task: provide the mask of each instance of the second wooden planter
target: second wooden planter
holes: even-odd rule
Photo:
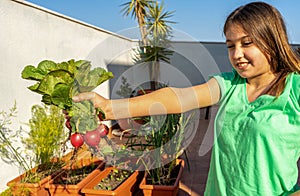
[[[138,171],[134,171],[131,175],[118,185],[115,189],[111,190],[96,190],[94,187],[101,183],[101,180],[105,178],[115,169],[117,168],[113,167],[107,167],[102,173],[97,176],[84,187],[83,188],[81,192],[86,196],[113,196],[111,195],[118,196],[129,196],[133,195],[137,192],[139,187],[139,183],[141,182],[143,175],[143,173]]]

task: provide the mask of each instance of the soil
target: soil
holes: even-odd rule
[[[122,182],[130,176],[133,172],[125,170],[115,169],[113,169],[108,175],[105,179],[104,177],[99,184],[94,187],[94,189],[99,190],[113,190],[117,188]]]
[[[35,171],[28,171],[25,176],[21,181],[23,183],[35,183],[41,180],[42,179],[46,178],[48,176],[52,175],[58,171],[62,168],[63,164],[62,162],[49,162],[51,163],[47,163],[40,165],[38,165]]]
[[[90,165],[82,167],[75,169],[71,169],[65,170],[65,172],[61,175],[59,177],[55,178],[53,184],[73,184],[73,185],[77,184],[90,173],[98,167],[97,163],[92,165]]]

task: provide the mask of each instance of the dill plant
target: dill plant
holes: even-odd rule
[[[31,151],[35,156],[34,160],[35,164],[44,164],[50,161],[54,157],[60,157],[64,153],[60,150],[63,148],[63,142],[67,137],[64,126],[64,120],[65,120],[60,108],[52,105],[48,106],[44,105],[33,105],[31,110],[32,114],[32,118],[30,119],[28,124],[30,128],[30,130],[27,137],[23,139],[23,143],[26,149]]]

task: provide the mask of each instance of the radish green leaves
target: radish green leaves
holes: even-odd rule
[[[83,60],[75,61],[73,59],[67,62],[56,63],[49,60],[45,60],[39,63],[36,67],[29,65],[24,68],[22,72],[22,78],[24,79],[37,81],[34,85],[27,87],[32,91],[42,95],[42,102],[48,105],[55,105],[60,108],[67,111],[71,119],[72,132],[84,132],[95,129],[97,125],[97,115],[95,115],[95,109],[90,101],[85,101],[77,103],[72,102],[72,97],[79,93],[91,91],[104,82],[113,77],[113,74],[100,67],[92,69],[92,64],[88,61]]]

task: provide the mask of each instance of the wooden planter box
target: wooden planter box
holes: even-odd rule
[[[48,196],[49,194],[47,190],[45,188],[46,183],[47,183],[56,176],[60,173],[62,172],[62,168],[64,164],[64,161],[54,160],[52,160],[52,161],[48,163],[43,165],[39,165],[35,167],[30,170],[23,173],[7,183],[7,186],[11,188],[10,189],[11,194],[17,196],[21,195],[40,196]],[[24,182],[24,180],[26,181],[26,178],[30,177],[31,174],[35,174],[37,177],[41,175],[45,176],[40,179],[40,180],[36,182]],[[47,172],[43,174],[42,172]],[[39,173],[41,174],[37,174],[35,173]]]
[[[141,182],[139,186],[139,187],[143,192],[144,196],[176,196],[178,192],[179,188],[179,181],[182,175],[184,167],[184,160],[180,159],[176,159],[176,164],[180,164],[180,168],[178,174],[178,175],[174,184],[169,186],[167,184],[166,186],[162,185],[156,185],[146,184],[147,173],[145,173],[144,177]]]
[[[95,186],[99,184],[99,182],[103,179],[114,169],[116,169],[113,167],[107,167],[103,172],[83,187],[84,188],[80,191],[86,196],[113,196],[111,195],[118,196],[130,196],[135,194],[139,189],[139,183],[141,182],[143,175],[143,173],[139,171],[134,171],[132,174],[113,190],[98,190],[94,189]]]
[[[78,166],[78,162],[75,170],[74,166],[70,168],[70,166],[65,167],[63,171],[54,178],[49,181],[45,186],[45,187],[49,192],[51,196],[66,196],[64,195],[73,196],[80,196],[81,194],[80,192],[82,188],[83,187],[89,182],[102,172],[104,168],[104,162],[98,159],[83,159],[81,160],[81,164],[82,165]],[[68,170],[76,171],[81,171],[86,167],[93,165],[94,163],[96,168],[91,172],[87,174],[87,176],[82,179],[79,183],[75,184],[64,184],[58,183],[56,182],[67,178],[68,178]]]
[[[37,171],[38,167],[38,166],[26,172],[7,182],[7,186],[10,187],[10,192],[15,196],[25,195],[36,196],[49,196],[50,194],[47,189],[45,189],[46,184],[55,177],[62,172],[63,172],[62,167],[61,169],[42,179],[38,182],[34,183],[26,183],[21,181],[27,176],[29,172],[33,173]],[[75,165],[84,165],[88,164],[92,161],[91,160],[95,161],[96,159],[87,158],[87,157],[91,157],[91,153],[88,150],[87,146],[85,145],[77,151],[77,160]],[[61,161],[67,163],[65,164],[69,163],[73,153],[73,151],[71,151],[63,157],[62,157]],[[59,160],[55,158],[51,161],[54,163],[58,161],[60,161]],[[68,167],[66,164],[65,168]]]
[[[44,178],[38,182],[34,183],[26,183],[20,182],[23,180],[22,179],[26,178],[27,172],[23,174],[18,176],[12,180],[7,183],[7,187],[8,185],[11,189],[13,195],[17,196],[21,195],[40,196],[48,196],[49,194],[47,190],[45,188],[46,183],[47,183],[62,171],[58,171]],[[38,168],[34,168],[29,172],[35,172],[37,169]]]

